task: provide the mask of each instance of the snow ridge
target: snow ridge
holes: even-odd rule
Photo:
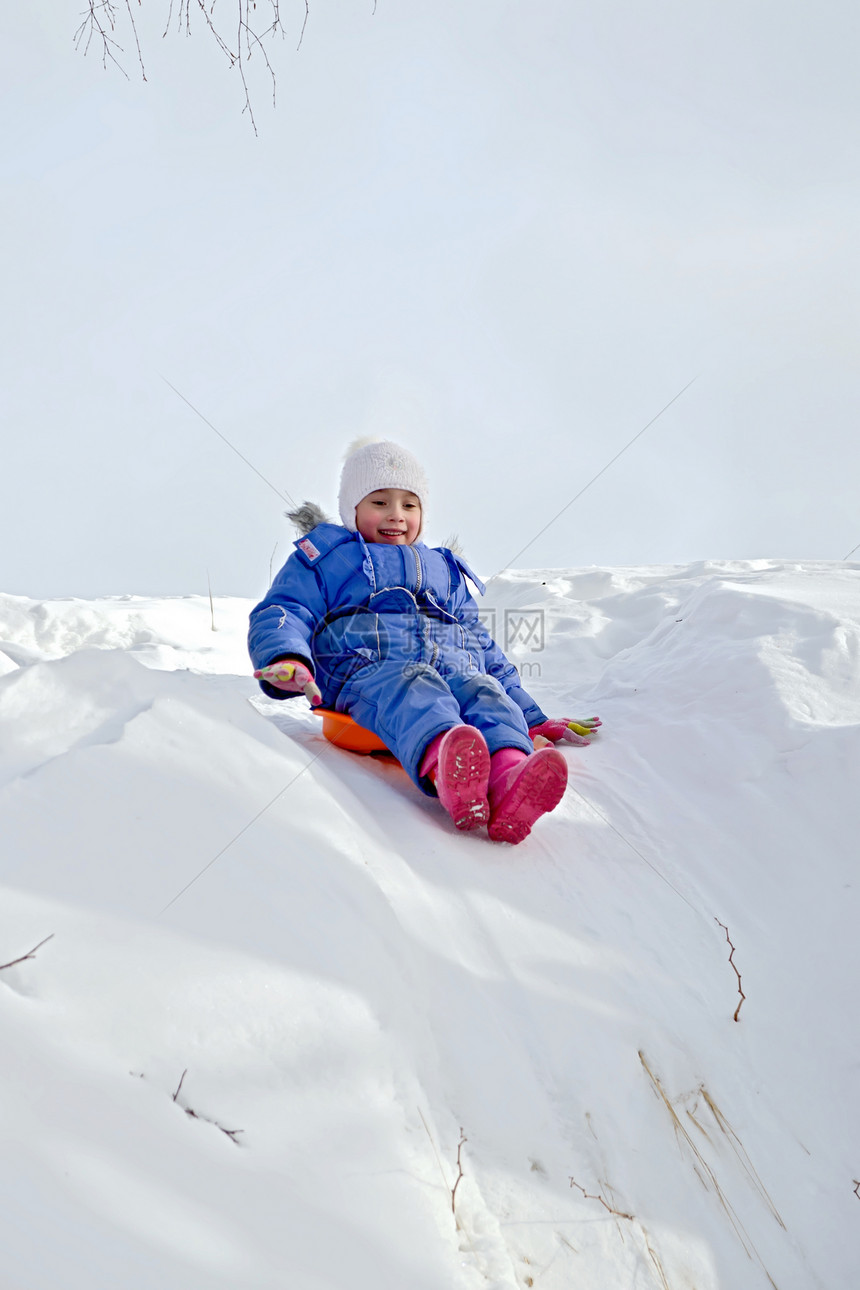
[[[6,1039],[0,1089],[3,1290],[275,1288],[375,1290],[635,1288],[850,1290],[860,1276],[856,994],[858,974],[856,839],[860,832],[860,601],[857,565],[755,561],[658,568],[512,571],[493,581],[486,609],[540,704],[557,715],[602,716],[605,728],[587,749],[570,749],[571,786],[563,805],[518,849],[455,833],[394,765],[333,750],[308,708],[269,702],[255,688],[243,648],[249,603],[235,600],[202,598],[39,601],[0,595],[0,1019]]]

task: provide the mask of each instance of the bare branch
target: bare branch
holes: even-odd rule
[[[735,952],[735,947],[731,941],[727,927],[718,919],[714,919],[725,932],[727,942],[730,946],[731,952],[729,956],[729,962],[737,976],[740,999],[733,1016],[735,1022],[739,1022],[739,1015],[743,1002],[746,997],[742,989],[742,981],[740,973],[733,961],[733,957]]]
[[[84,56],[88,54],[94,38],[102,43],[102,65],[105,69],[110,60],[128,80],[127,74],[115,55],[114,50],[122,52],[122,47],[113,38],[112,34],[116,29],[116,9],[111,0],[88,0],[88,8],[84,12],[82,20],[73,37],[75,48],[82,51]]]
[[[451,1193],[452,1214],[456,1216],[455,1203],[456,1193],[460,1182],[464,1175],[462,1165],[461,1154],[463,1145],[467,1142],[462,1126],[460,1129],[460,1140],[458,1145],[456,1161],[458,1170],[458,1174],[453,1186]]]
[[[246,66],[254,52],[260,53],[265,71],[271,79],[273,106],[276,99],[276,79],[274,69],[263,42],[279,33],[284,34],[279,0],[232,0],[235,27],[232,39],[226,38],[215,18],[215,0],[168,0],[163,37],[173,28],[188,37],[192,34],[192,12],[201,21],[231,68],[238,67],[244,98],[243,112],[247,112],[253,128],[257,132]],[[130,26],[143,81],[147,80],[132,0],[86,0],[80,23],[74,35],[75,47],[86,55],[94,43],[100,47],[103,68],[112,62],[128,80],[128,75],[120,60],[124,48],[117,39],[118,28],[125,22]],[[298,44],[300,49],[310,16],[310,0],[303,0],[304,10]],[[137,0],[138,8],[144,0]]]
[[[211,1124],[227,1136],[237,1145],[241,1145],[238,1141],[238,1137],[245,1131],[238,1129],[227,1129],[218,1122],[208,1117],[200,1115],[190,1107],[182,1107],[186,1115],[205,1123]]]
[[[10,968],[23,962],[34,958],[37,951],[51,939],[56,935],[52,933],[41,941],[27,953],[7,963],[0,965],[0,971]]]
[[[238,1129],[227,1129],[217,1121],[207,1116],[200,1114],[190,1107],[178,1102],[178,1098],[188,1071],[187,1067],[182,1073],[176,1090],[172,1096],[173,1102],[178,1104],[188,1117],[213,1125],[232,1140],[237,1146],[241,1145],[238,1141],[238,1137],[245,1131]]]
[[[299,39],[297,46],[297,52],[299,52],[301,48],[305,32],[309,18],[309,0],[305,0],[305,11]]]
[[[135,42],[136,49],[140,66],[142,80],[146,82],[146,77],[141,48],[130,0],[125,0],[125,3]],[[138,0],[138,5],[142,1]]]
[[[85,57],[94,39],[101,42],[102,52],[102,66],[106,68],[108,61],[113,63],[128,80],[128,75],[119,62],[114,51],[123,52],[123,47],[113,38],[117,25],[117,5],[114,0],[87,0],[87,7],[83,12],[82,20],[74,35],[74,42],[77,49],[82,49]],[[123,0],[128,17],[140,67],[142,79],[147,80],[137,28],[130,0]]]
[[[194,0],[205,24],[220,50],[225,55],[232,66],[236,62],[237,56],[231,50],[213,23],[210,12],[203,0]],[[190,8],[192,0],[179,0],[177,15],[177,28],[180,32],[184,31],[186,36],[191,36],[191,12]],[[167,21],[163,35],[167,35],[173,12],[173,4],[171,0],[170,8]]]
[[[588,1193],[573,1177],[569,1177],[569,1183],[571,1188],[575,1188],[580,1191],[584,1198],[597,1201],[612,1215],[628,1220],[633,1221],[634,1215],[620,1211],[612,1207],[602,1196]]]

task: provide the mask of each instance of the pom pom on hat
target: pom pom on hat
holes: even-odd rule
[[[428,484],[423,468],[409,451],[393,442],[367,438],[355,440],[347,450],[341,476],[339,494],[339,512],[343,525],[351,531],[356,532],[355,509],[361,500],[378,489],[397,488],[414,493],[419,499],[422,509],[422,523],[428,495]]]

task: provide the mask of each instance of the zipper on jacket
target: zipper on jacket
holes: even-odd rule
[[[417,606],[417,597],[422,585],[422,575],[420,559],[419,555],[415,548],[410,546],[416,563],[416,585],[415,590],[416,604]],[[431,639],[432,647],[432,651],[430,663],[431,667],[435,666],[436,661],[439,656],[439,647],[435,640]]]

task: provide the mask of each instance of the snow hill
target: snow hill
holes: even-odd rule
[[[555,715],[603,717],[603,731],[587,749],[568,749],[572,782],[562,806],[518,849],[458,834],[392,763],[333,750],[304,701],[267,703],[250,677],[244,642],[249,602],[232,599],[206,599],[0,600],[0,966],[0,1203],[1,1290],[605,1290],[856,1290],[860,1280],[858,837],[860,833],[860,565],[758,561],[677,567],[513,572],[493,580],[486,602],[536,698]]]

